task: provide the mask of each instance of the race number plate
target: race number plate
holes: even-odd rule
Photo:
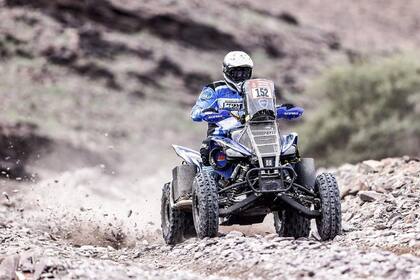
[[[251,82],[250,87],[251,87],[252,97],[255,98],[272,98],[273,96],[273,94],[271,88],[269,84],[261,81],[256,80],[255,82]]]

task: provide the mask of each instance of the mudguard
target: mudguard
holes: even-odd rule
[[[212,136],[214,137],[210,137],[210,140],[223,147],[227,147],[246,156],[251,156],[252,154],[252,152],[250,151],[244,146],[228,138],[217,136]]]
[[[199,152],[193,150],[188,148],[176,145],[172,145],[177,155],[183,159],[186,163],[194,165],[201,169],[202,163],[201,157]]]
[[[192,192],[192,186],[194,178],[196,174],[197,170],[196,166],[191,164],[184,164],[175,167],[172,171],[172,186],[173,200],[177,202],[181,199],[187,199]]]
[[[301,161],[296,164],[295,165],[295,170],[297,174],[297,183],[308,188],[309,189],[314,190],[315,187],[316,175],[315,163],[313,158],[302,158]]]

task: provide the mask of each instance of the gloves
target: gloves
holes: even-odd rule
[[[223,120],[228,118],[231,116],[229,111],[225,110],[220,110],[220,111],[216,113],[214,112],[207,112],[203,113],[203,120],[210,123],[216,123]]]
[[[280,118],[289,120],[293,119],[298,118],[302,115],[304,111],[303,108],[297,107],[291,104],[285,104],[278,107],[277,108],[277,118]]]

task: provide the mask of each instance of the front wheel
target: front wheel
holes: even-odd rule
[[[295,237],[293,238],[307,237],[309,236],[310,228],[310,219],[300,215],[296,210],[292,209],[286,209],[281,211],[273,213],[274,217],[274,224],[277,234],[281,237]]]
[[[164,185],[162,192],[161,207],[161,225],[163,237],[167,245],[173,245],[182,242],[183,236],[183,230],[185,221],[184,213],[177,209],[174,209],[170,204],[170,182]]]
[[[192,210],[194,223],[196,232],[199,238],[214,237],[218,234],[219,218],[218,191],[214,177],[211,174],[211,170],[204,168],[196,174],[196,176],[193,182],[192,195]]]
[[[321,211],[321,216],[318,218],[316,218],[316,222],[318,233],[322,240],[331,240],[335,238],[341,231],[341,205],[339,189],[335,178],[332,174],[328,173],[323,173],[317,176],[315,184],[315,189],[321,201],[320,209]]]

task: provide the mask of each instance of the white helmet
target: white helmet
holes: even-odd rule
[[[227,84],[231,89],[236,91],[241,92],[241,88],[245,80],[250,79],[252,75],[253,63],[252,59],[247,53],[240,51],[232,51],[227,54],[224,58],[223,65],[223,69],[224,79]]]

